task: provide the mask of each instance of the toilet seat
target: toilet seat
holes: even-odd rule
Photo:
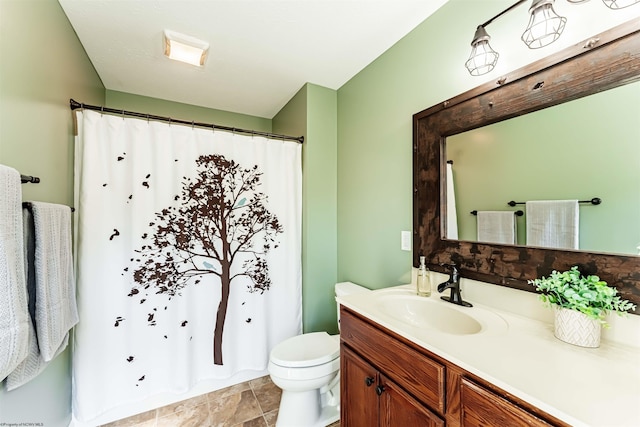
[[[338,358],[340,353],[339,340],[325,332],[316,332],[314,333],[307,333],[290,338],[276,345],[271,352],[270,357],[270,361],[274,364],[284,368],[306,368],[326,364]]]

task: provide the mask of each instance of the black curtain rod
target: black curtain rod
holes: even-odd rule
[[[513,212],[516,216],[523,216],[524,214],[524,212],[522,210],[518,210]],[[474,210],[470,212],[470,214],[475,215],[479,214],[477,210]]]
[[[579,200],[578,203],[589,203],[593,205],[598,205],[602,203],[601,199],[596,197],[589,200]],[[510,207],[511,206],[526,204],[526,202],[520,202],[510,201],[507,203]]]
[[[238,133],[261,136],[275,139],[296,141],[300,143],[304,143],[304,136],[297,137],[245,129],[217,125],[209,123],[205,123],[175,119],[168,117],[159,116],[143,113],[134,112],[103,107],[80,103],[70,98],[70,106],[71,110],[80,109],[99,111],[103,113],[108,113],[141,118],[150,120],[181,124],[213,129],[228,131]]]
[[[40,178],[39,177],[23,175],[21,173],[20,177],[21,179],[21,183],[38,183],[40,182]]]

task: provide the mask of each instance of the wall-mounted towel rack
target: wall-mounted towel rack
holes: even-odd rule
[[[29,202],[23,202],[22,205],[23,208],[31,209],[32,208],[32,204]],[[75,208],[70,206],[71,212],[75,212]]]
[[[524,214],[524,212],[522,210],[518,210],[513,212],[516,216],[523,216]],[[475,215],[479,214],[477,210],[474,210],[470,212],[470,214]]]
[[[40,178],[39,177],[23,175],[22,174],[20,175],[21,179],[21,183],[38,183],[40,182]]]
[[[602,203],[602,199],[596,197],[589,200],[579,200],[578,203],[589,203],[593,205],[598,205]],[[522,205],[527,203],[525,202],[521,202],[509,201],[507,204],[512,207],[518,205]]]

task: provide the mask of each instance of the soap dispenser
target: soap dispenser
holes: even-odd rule
[[[427,297],[431,295],[431,283],[429,273],[425,263],[425,257],[420,255],[420,264],[417,276],[417,295]]]

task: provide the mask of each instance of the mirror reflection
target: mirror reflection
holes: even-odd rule
[[[449,176],[453,175],[454,207],[449,208],[447,238],[460,240],[575,249],[588,251],[638,255],[640,250],[640,111],[640,81],[532,113],[449,137],[446,141],[446,159],[453,162]],[[560,202],[568,200],[589,201],[596,197],[602,200],[602,204]],[[509,201],[521,202],[540,201],[545,203],[509,205]],[[516,211],[523,211],[521,216],[514,215]]]

